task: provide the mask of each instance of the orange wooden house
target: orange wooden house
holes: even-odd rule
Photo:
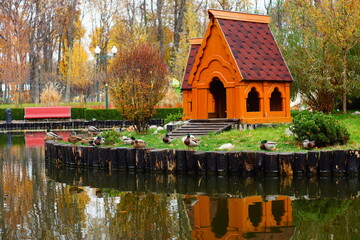
[[[181,89],[183,94],[184,119],[200,119],[217,118],[240,119],[242,123],[266,123],[291,122],[290,109],[290,84],[293,80],[288,68],[276,43],[268,25],[270,20],[269,16],[248,14],[217,10],[208,10],[210,20],[204,38],[190,39],[191,47]]]

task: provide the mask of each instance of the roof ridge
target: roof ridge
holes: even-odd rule
[[[218,18],[232,20],[245,21],[249,22],[268,23],[266,24],[270,23],[270,17],[265,15],[259,15],[255,14],[243,13],[229,11],[213,9],[208,9],[209,17],[213,16],[214,18]]]

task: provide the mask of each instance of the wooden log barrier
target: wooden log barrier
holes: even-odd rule
[[[93,167],[94,157],[94,147],[88,146],[86,147],[84,147],[84,158],[86,159],[85,164],[88,167]]]
[[[307,174],[310,176],[316,176],[318,175],[319,157],[319,152],[317,151],[308,151],[307,168]]]
[[[214,151],[209,151],[205,153],[206,163],[206,172],[210,174],[213,174],[217,172],[217,162],[216,157],[217,153]]]
[[[265,153],[264,161],[265,173],[268,176],[278,176],[279,172],[279,157],[278,153],[272,152],[269,152]]]
[[[196,151],[198,152],[194,153],[194,157],[197,165],[198,173],[206,173],[206,159],[205,152],[203,151]]]
[[[279,153],[279,165],[280,175],[283,176],[293,176],[293,168],[294,158],[294,154],[289,152],[285,152],[283,153]]]
[[[333,156],[331,151],[320,151],[319,164],[319,174],[322,175],[330,175],[331,173],[331,167]]]
[[[68,149],[69,150],[65,150],[67,157],[66,155],[67,160],[67,164],[73,166],[77,165],[76,164],[75,159],[77,157],[75,157],[77,153],[77,146],[66,147],[66,146],[64,147]]]
[[[68,155],[69,155],[68,152],[72,149],[65,144],[62,144],[58,147],[60,147],[60,157],[62,160],[63,164],[67,165],[68,163],[69,165],[68,158],[69,158]]]
[[[256,157],[256,153],[252,151],[244,151],[242,152],[243,166],[243,173],[246,174],[253,174],[255,171]]]
[[[294,176],[304,176],[306,173],[306,158],[307,154],[304,152],[295,152],[294,155],[293,172]]]
[[[241,173],[242,169],[242,152],[236,151],[230,151],[226,154],[228,154],[228,166],[230,174],[232,174],[237,175]]]
[[[166,149],[165,154],[166,167],[166,171],[170,173],[176,172],[176,150],[172,149]]]
[[[345,175],[346,173],[347,164],[346,163],[346,151],[344,150],[337,150],[333,151],[333,156],[332,169],[332,173],[336,175]]]
[[[218,151],[220,152],[216,152],[216,165],[217,173],[220,175],[226,175],[228,172],[228,163],[227,152],[223,151]]]
[[[348,150],[347,155],[347,173],[350,175],[358,175],[359,173],[360,154],[360,150]]]
[[[166,150],[162,149],[153,149],[149,151],[150,155],[148,156],[150,156],[149,160],[150,170],[156,172],[165,172],[166,167],[165,164],[164,157],[165,159],[165,154]]]

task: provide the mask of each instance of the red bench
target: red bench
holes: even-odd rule
[[[71,118],[71,107],[66,106],[63,106],[59,107],[25,107],[24,112],[25,114],[24,119],[40,119],[59,118]]]

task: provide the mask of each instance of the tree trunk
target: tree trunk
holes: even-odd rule
[[[347,53],[346,49],[343,49],[343,62],[342,66],[343,70],[342,72],[343,80],[343,92],[342,97],[343,113],[346,114],[347,112],[347,78]]]
[[[180,43],[180,37],[183,31],[183,26],[185,11],[186,0],[175,0],[174,13],[174,42],[172,52],[172,64],[173,66],[176,65],[176,60],[179,47]]]
[[[158,29],[158,39],[160,46],[160,50],[163,55],[164,53],[164,41],[162,21],[162,16],[163,0],[157,0],[157,11]]]

